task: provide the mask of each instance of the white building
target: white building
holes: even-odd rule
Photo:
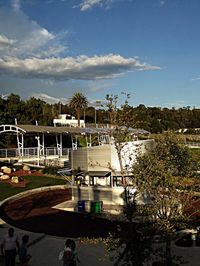
[[[61,114],[60,113],[59,118],[57,118],[53,119],[53,122],[54,126],[55,126],[60,125],[58,126],[74,127],[78,127],[78,121],[75,117],[68,114]],[[80,127],[85,128],[85,122],[84,120],[80,120]]]
[[[111,143],[102,145],[86,147],[79,148],[75,150],[71,150],[71,167],[73,170],[80,169],[87,172],[94,171],[110,171],[114,176],[118,172],[120,175],[121,169],[119,159],[115,145]],[[130,174],[132,170],[132,166],[136,161],[138,154],[144,154],[147,150],[151,148],[153,142],[152,138],[148,140],[144,140],[132,141],[125,143],[121,151],[122,162],[122,166],[125,173]]]

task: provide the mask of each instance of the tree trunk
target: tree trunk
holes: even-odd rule
[[[124,194],[125,202],[127,205],[128,201],[127,189],[127,185],[126,178],[124,172],[123,165],[122,161],[121,148],[120,148],[116,146],[118,157],[120,166],[120,170],[122,179],[122,184],[124,188]]]
[[[80,127],[80,108],[77,108],[77,117],[78,123],[78,127]]]
[[[171,254],[172,256],[171,251],[171,237],[168,233],[166,239],[166,266],[171,266],[172,264],[172,258]]]

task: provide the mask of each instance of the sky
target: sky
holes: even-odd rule
[[[119,104],[124,102],[124,95],[131,93],[129,104],[133,106],[139,105],[175,108],[185,107],[200,108],[200,15],[200,0],[194,0],[0,0],[0,96],[4,97],[11,93],[19,94],[23,101],[33,96],[51,103],[60,101],[65,103],[77,92],[82,92],[93,105],[97,101],[105,101],[106,94],[119,95]]]

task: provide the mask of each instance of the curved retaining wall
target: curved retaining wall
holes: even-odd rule
[[[42,187],[29,190],[25,191],[9,197],[5,199],[2,201],[0,201],[0,207],[5,203],[8,201],[13,200],[14,200],[28,196],[32,195],[33,194],[45,191],[49,191],[59,189],[65,189],[70,187],[66,185],[55,185],[57,186]]]

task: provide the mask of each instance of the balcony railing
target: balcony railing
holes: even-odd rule
[[[186,142],[186,145],[191,148],[200,148],[200,142]]]
[[[19,158],[21,157],[26,158],[37,157],[38,155],[38,148],[36,147],[28,147],[30,148],[17,149],[19,148],[1,149],[0,150],[0,158]],[[58,149],[55,147],[47,147],[43,150],[40,150],[39,153],[40,156],[48,157],[49,156],[62,156],[60,155],[67,157],[69,156],[69,148],[63,148],[62,151]]]

